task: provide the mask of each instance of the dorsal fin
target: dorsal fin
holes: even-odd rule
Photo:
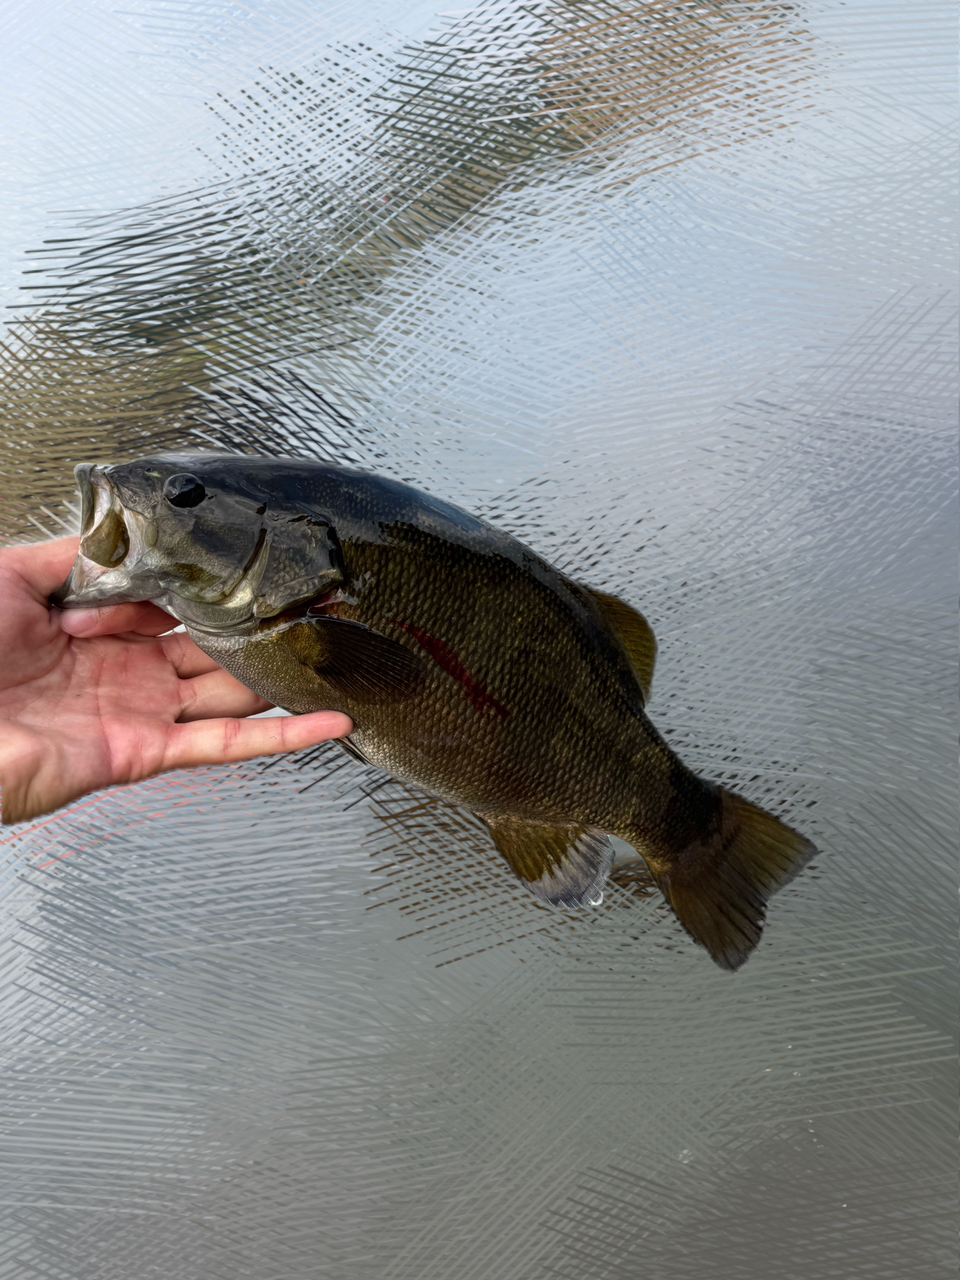
[[[643,691],[645,701],[649,700],[657,651],[657,643],[652,629],[642,614],[616,597],[589,587],[585,587],[602,611],[608,623],[618,636],[627,653],[636,672]]]

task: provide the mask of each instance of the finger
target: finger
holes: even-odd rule
[[[271,704],[248,689],[227,672],[219,668],[194,678],[181,681],[180,690],[182,709],[178,719],[180,723],[222,717],[244,717],[257,714],[270,708]]]
[[[160,643],[165,655],[181,678],[185,680],[210,672],[222,670],[217,662],[202,651],[189,636],[181,632],[175,632],[163,637]]]
[[[263,719],[215,719],[175,725],[170,730],[162,765],[164,770],[241,761],[261,756],[301,750],[331,739],[345,736],[352,731],[352,722],[343,713],[323,711],[299,716],[272,717]]]
[[[45,603],[50,594],[66,580],[77,554],[80,538],[73,536],[32,544],[15,545],[3,549],[2,556],[5,564],[23,580],[31,594]]]
[[[146,636],[155,636],[170,631],[178,625],[178,620],[151,603],[142,602],[97,607],[63,610],[60,616],[60,625],[63,630],[74,637],[83,638],[122,633],[134,633]]]

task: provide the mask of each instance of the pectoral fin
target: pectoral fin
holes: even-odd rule
[[[641,613],[614,596],[591,588],[584,588],[595,599],[611,628],[615,631],[627,653],[636,672],[643,691],[645,701],[649,700],[657,652],[657,643],[652,629]]]
[[[420,689],[426,676],[425,661],[401,644],[362,624],[330,616],[319,616],[301,620],[291,626],[286,638],[301,663],[315,671],[324,681],[359,702],[397,701],[410,697]]]
[[[535,895],[552,904],[575,907],[598,902],[613,860],[613,851],[609,840],[602,833],[581,827],[567,828],[525,823],[508,818],[487,816],[486,820],[499,850],[515,873]]]

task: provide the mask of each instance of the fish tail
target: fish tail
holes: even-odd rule
[[[815,846],[777,818],[734,793],[717,788],[719,801],[709,822],[690,843],[668,856],[651,860],[654,877],[684,928],[696,942],[705,947],[719,966],[732,971],[740,967],[755,948],[762,934],[768,898],[791,880],[816,854]]]

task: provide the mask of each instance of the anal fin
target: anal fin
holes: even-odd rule
[[[527,823],[507,817],[485,816],[497,847],[514,872],[536,896],[551,904],[574,907],[597,903],[613,862],[613,848],[608,838],[601,832],[581,827],[569,828]]]

